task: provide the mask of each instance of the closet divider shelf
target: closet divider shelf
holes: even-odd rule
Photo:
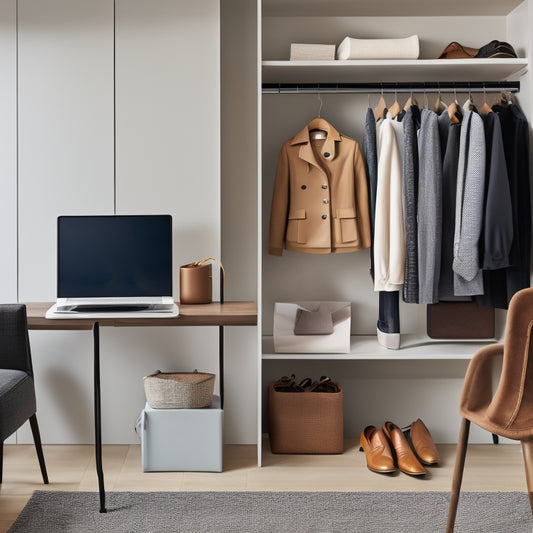
[[[492,58],[488,59],[453,59],[447,60],[435,59],[399,60],[341,60],[319,61],[262,61],[262,82],[267,83],[338,83],[361,82],[402,82],[421,80],[429,82],[462,81],[501,81],[518,78],[527,70],[528,58],[519,58],[499,59]]]
[[[263,349],[262,360],[336,360],[358,360],[362,361],[375,360],[470,360],[477,351],[488,344],[500,342],[494,339],[467,341],[435,340],[425,336],[407,334],[401,336],[401,348],[397,350],[390,350],[378,344],[376,336],[368,335],[357,335],[351,336],[351,353],[338,354],[322,353],[275,353],[273,340],[273,336],[265,336],[262,343]]]

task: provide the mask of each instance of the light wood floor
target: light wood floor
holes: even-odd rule
[[[455,455],[455,445],[439,445],[442,461],[440,466],[429,469],[429,473],[424,479],[410,477],[404,474],[384,475],[372,473],[367,469],[364,455],[353,440],[347,440],[345,452],[339,456],[273,455],[268,450],[268,444],[264,445],[263,467],[257,467],[256,446],[226,446],[224,450],[224,471],[220,473],[192,472],[171,472],[142,473],[140,445],[104,446],[103,455],[106,491],[196,491],[209,490],[258,491],[290,491],[305,490],[328,491],[450,491]],[[93,446],[76,445],[46,445],[44,451],[50,482],[48,486],[43,485],[33,445],[4,445],[4,481],[0,488],[0,533],[6,532],[35,490],[98,491]],[[462,490],[469,491],[526,491],[526,487],[521,448],[515,444],[483,445],[469,445]]]

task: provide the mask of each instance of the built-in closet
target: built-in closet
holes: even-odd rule
[[[259,359],[259,410],[262,422],[258,428],[258,458],[260,464],[262,439],[268,431],[267,384],[283,375],[317,378],[325,374],[343,383],[345,437],[358,437],[362,428],[368,424],[380,425],[388,418],[403,426],[420,417],[427,423],[436,442],[456,442],[459,428],[458,401],[468,360],[484,342],[455,342],[433,341],[426,335],[426,305],[400,303],[401,350],[388,350],[378,345],[376,335],[378,300],[369,272],[370,258],[368,250],[345,254],[311,255],[284,251],[281,257],[268,254],[269,220],[273,188],[280,147],[319,114],[340,132],[356,140],[362,149],[366,110],[377,105],[383,82],[383,93],[389,106],[395,101],[395,93],[402,104],[407,100],[410,84],[417,89],[426,82],[433,87],[415,94],[422,107],[427,100],[432,106],[441,83],[441,98],[449,104],[456,96],[461,106],[470,94],[481,105],[484,99],[495,100],[502,82],[513,82],[516,100],[527,118],[531,120],[530,90],[531,86],[529,29],[533,22],[533,3],[528,0],[450,2],[444,5],[431,2],[298,1],[258,0],[258,12],[259,186],[259,211],[261,244],[259,272],[262,338]],[[274,303],[312,300],[336,300],[352,302],[352,345],[350,354],[275,354],[272,340]],[[420,38],[420,59],[413,60],[289,61],[290,43],[339,44],[347,36],[361,38],[399,38],[415,34]],[[478,48],[494,39],[511,42],[519,58],[507,59],[436,60],[437,55],[452,41]],[[505,326],[505,311],[496,310],[496,337],[502,338]],[[474,431],[471,442],[490,442],[490,434]],[[401,81],[401,91],[394,85]]]

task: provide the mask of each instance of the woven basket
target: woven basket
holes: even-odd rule
[[[214,391],[215,375],[213,374],[197,372],[187,373],[163,373],[158,371],[143,378],[146,399],[151,408],[158,409],[192,409],[210,407],[212,400],[212,396]]]
[[[269,427],[271,451],[275,453],[302,454],[338,454],[343,453],[343,393],[341,385],[336,383],[340,392],[281,392],[275,390],[274,383],[269,383]]]

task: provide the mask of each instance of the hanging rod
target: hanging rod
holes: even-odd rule
[[[262,83],[262,93],[269,94],[311,94],[321,93],[340,94],[394,92],[407,93],[417,93],[435,91],[449,92],[453,91],[466,92],[499,92],[503,91],[515,93],[520,91],[520,81],[502,81],[498,82],[490,81],[478,81],[474,82],[401,82],[357,83]]]

